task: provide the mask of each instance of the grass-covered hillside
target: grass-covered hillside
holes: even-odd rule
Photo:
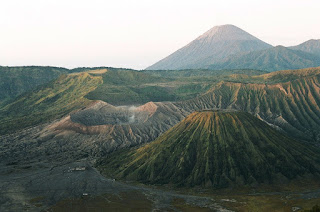
[[[0,134],[11,132],[26,127],[41,123],[47,122],[51,120],[62,116],[76,109],[86,106],[91,101],[83,97],[88,93],[96,88],[102,81],[101,77],[97,76],[93,76],[88,73],[78,73],[80,74],[61,75],[58,79],[38,88],[38,89],[24,94],[18,97],[13,101],[11,103],[0,109]]]
[[[11,132],[22,128],[49,121],[80,107],[84,107],[91,100],[102,100],[114,105],[140,105],[151,101],[155,102],[183,100],[192,98],[205,92],[215,84],[219,82],[221,78],[215,76],[207,77],[197,76],[193,77],[163,77],[144,72],[123,69],[105,68],[97,69],[91,68],[65,69],[61,70],[48,67],[48,70],[43,67],[22,67],[18,68],[8,68],[9,76],[16,75],[20,80],[10,84],[12,86],[18,85],[21,80],[30,87],[24,89],[25,92],[16,97],[20,92],[14,94],[6,104],[0,105],[0,114],[1,126],[0,134]],[[27,81],[24,76],[30,73]],[[51,81],[45,83],[44,77]],[[62,75],[65,71],[69,74]],[[8,77],[13,81],[14,77]],[[39,86],[40,81],[44,84]],[[33,82],[35,81],[39,84]]]
[[[0,66],[0,106],[2,102],[8,101],[17,96],[27,91],[29,91],[40,85],[44,84],[59,77],[62,74],[66,74],[69,70],[64,68],[52,67],[29,66],[13,67],[8,67]]]
[[[316,175],[320,173],[319,152],[308,147],[280,133],[262,121],[247,113],[234,111],[204,111],[202,112],[194,112],[178,124],[159,137],[155,141],[136,149],[128,149],[116,152],[100,160],[97,164],[102,173],[110,177],[137,181],[154,184],[172,184],[180,186],[198,186],[219,188],[234,185],[253,185],[259,183],[275,183],[281,181],[291,180],[299,177]]]
[[[266,71],[265,71],[249,69],[245,69],[223,70],[216,70],[196,69],[189,69],[185,70],[145,70],[141,72],[149,74],[156,76],[163,77],[176,78],[185,77],[183,78],[197,77],[201,78],[206,77],[214,77],[218,78],[227,77],[231,75],[242,75],[253,76],[265,74],[270,73]]]
[[[146,103],[150,101],[156,102],[169,101],[175,101],[189,99],[207,91],[215,83],[219,82],[219,78],[215,77],[210,77],[206,78],[200,77],[176,77],[159,74],[152,74],[145,71],[123,70],[109,70],[101,75],[103,79],[103,83],[85,97],[92,100],[101,100],[114,105],[128,105],[133,104],[137,105]]]
[[[248,82],[255,83],[253,82],[261,83],[274,84],[279,83],[288,82],[299,79],[309,77],[319,76],[320,74],[320,67],[314,67],[316,68],[311,68],[292,70],[285,70],[273,72],[261,75],[252,76]]]
[[[139,104],[145,103],[151,101],[159,101],[168,100],[166,101],[174,100],[174,95],[170,88],[166,86],[174,80],[161,77],[154,76],[136,71],[120,70],[108,70],[108,71],[101,75],[103,80],[103,83],[97,87],[98,88],[91,92],[85,97],[93,100],[102,100],[109,103],[116,105]]]
[[[151,101],[155,102],[168,101],[178,101],[190,99],[203,93],[222,80],[233,81],[244,81],[253,80],[253,76],[258,76],[269,72],[254,70],[189,70],[150,70],[140,71],[116,69],[110,69],[108,68],[106,73],[102,74],[103,82],[97,89],[89,93],[86,97],[93,100],[102,100],[114,105],[143,104]]]

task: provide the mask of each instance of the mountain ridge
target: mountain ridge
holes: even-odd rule
[[[291,49],[295,50],[299,50],[314,54],[320,56],[320,39],[311,39],[309,40],[304,42],[298,45],[289,47]]]
[[[287,70],[314,67],[320,66],[320,40],[312,39],[300,44],[296,46],[286,47],[280,45],[275,47],[270,45],[239,28],[233,25],[228,24],[213,27],[183,47],[152,65],[146,68],[146,70],[172,70],[195,69],[211,69],[215,70],[238,69],[253,69],[269,71]]]
[[[275,47],[268,49],[235,55],[229,57],[225,59],[225,61],[208,66],[209,69],[243,69],[241,68],[258,69],[273,71],[286,70],[297,69],[320,66],[320,59],[317,55],[306,52],[299,50],[294,50],[280,45]]]
[[[233,25],[220,25],[212,28],[185,46],[176,51],[153,65],[145,69],[148,70],[158,70],[162,69],[166,70],[171,69],[175,70],[178,69],[186,69],[201,68],[204,66],[212,64],[215,61],[230,55],[242,52],[247,52],[255,50],[259,50],[264,49],[272,47],[271,46],[248,33],[241,29]]]
[[[281,129],[298,139],[319,143],[320,139],[320,95],[319,91],[320,87],[319,79],[320,81],[319,69],[313,69],[314,76],[310,73],[311,69],[300,70],[301,74],[293,77],[289,71],[279,78],[286,77],[286,82],[277,81],[279,80],[277,75],[283,72],[272,73],[255,77],[260,78],[266,82],[269,79],[276,82],[271,84],[267,83],[259,83],[225,82],[221,82],[213,87],[204,94],[190,100],[174,103],[178,106],[187,111],[201,110],[206,109],[235,109],[245,111],[251,113],[277,128]],[[299,78],[307,72],[309,76]]]

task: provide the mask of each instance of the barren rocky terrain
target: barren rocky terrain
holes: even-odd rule
[[[88,160],[82,160],[75,162],[52,162],[34,162],[27,165],[17,164],[1,164],[0,169],[0,211],[56,211],[81,210],[79,201],[94,202],[96,198],[103,197],[104,201],[104,207],[110,208],[115,207],[116,210],[135,210],[149,211],[154,209],[163,210],[179,210],[174,206],[173,201],[177,199],[184,201],[186,205],[197,208],[202,208],[217,211],[230,211],[219,205],[219,201],[211,198],[192,195],[185,195],[170,191],[155,189],[143,186],[131,185],[106,178],[99,174],[92,166],[92,161]],[[139,196],[137,203],[132,202],[131,204],[119,205],[122,201],[130,202],[130,198],[135,199],[135,196]],[[98,210],[100,205],[95,205],[91,209]],[[84,211],[90,211],[90,207]]]

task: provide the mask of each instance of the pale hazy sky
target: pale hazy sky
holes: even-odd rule
[[[125,67],[142,69],[154,63],[183,46],[214,26],[226,24],[233,24],[261,39],[273,45],[296,45],[309,39],[320,39],[320,0],[314,0],[213,0],[196,0],[192,1],[184,0],[106,0],[0,0],[0,65],[46,65],[67,67],[92,66],[102,66]]]

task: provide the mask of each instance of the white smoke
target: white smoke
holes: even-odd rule
[[[137,107],[132,105],[133,106],[131,106],[127,109],[130,111],[135,111]]]
[[[135,114],[134,114],[130,116],[129,117],[128,119],[129,123],[134,123],[135,121]]]
[[[126,123],[119,123],[122,124],[131,124],[135,122],[136,122],[136,111],[137,107],[133,105],[124,105],[122,106],[116,106],[119,108],[126,111],[127,117],[128,122]]]

